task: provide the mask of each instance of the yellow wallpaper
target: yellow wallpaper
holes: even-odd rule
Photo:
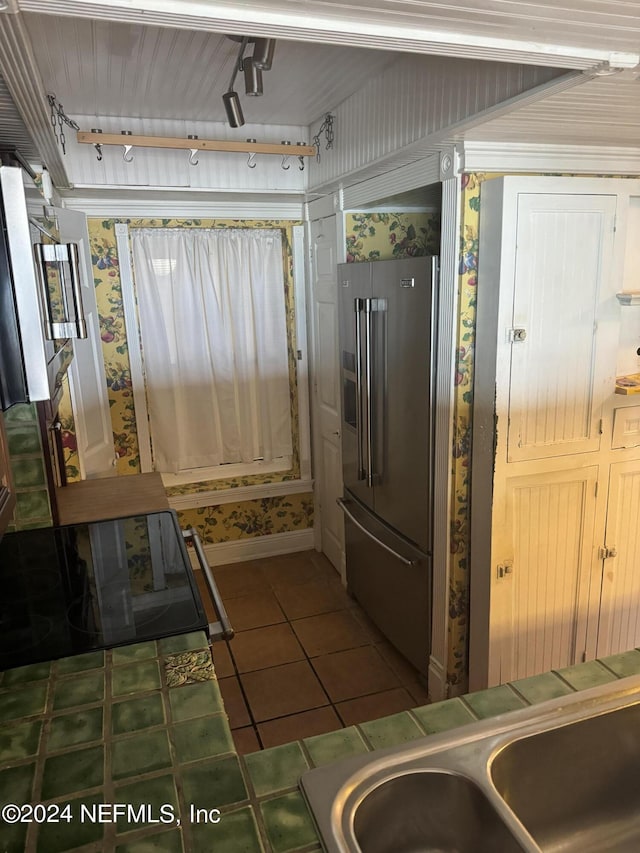
[[[292,239],[292,228],[297,222],[264,220],[168,219],[89,219],[88,224],[101,333],[116,454],[118,458],[117,473],[123,476],[141,471],[133,400],[128,345],[125,326],[115,228],[116,222],[126,222],[130,227],[249,228],[280,228],[283,240],[283,264],[287,323],[292,427],[293,431],[293,464],[290,470],[273,474],[204,482],[168,489],[168,495],[185,494],[298,479],[300,475],[299,423],[298,410]],[[276,531],[267,524],[268,518],[273,519],[271,526],[281,532],[313,526],[313,502],[306,501],[303,511],[296,495],[291,504],[265,505],[265,522],[263,526],[251,522],[256,502],[208,507],[198,510],[199,524],[205,532],[204,542],[222,541],[213,529],[215,521],[220,530],[236,531],[241,524],[245,525],[243,535],[254,536]],[[203,524],[202,518],[213,519],[211,523]]]
[[[422,213],[418,212],[398,213],[346,213],[345,218],[346,246],[346,262],[360,262],[439,254],[440,238],[440,218],[438,213]]]

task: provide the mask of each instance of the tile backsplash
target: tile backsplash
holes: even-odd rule
[[[36,408],[35,404],[15,404],[4,413],[5,425],[12,473],[16,495],[16,505],[13,521],[9,526],[9,530],[21,530],[51,526],[53,522],[45,471],[43,452]]]

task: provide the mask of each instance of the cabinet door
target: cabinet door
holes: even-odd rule
[[[600,420],[602,403],[609,395],[614,383],[616,360],[616,340],[611,346],[610,325],[604,322],[606,306],[616,292],[612,277],[614,225],[616,206],[616,196],[557,193],[521,193],[518,198],[513,306],[507,456],[509,463],[598,450],[600,445]]]
[[[630,461],[611,465],[605,543],[605,547],[610,556],[604,558],[602,572],[602,588],[597,650],[598,657],[640,647],[640,460]]]
[[[497,563],[493,587],[491,628],[501,652],[493,660],[491,684],[523,678],[579,662],[587,652],[588,619],[592,597],[598,598],[600,564],[595,546],[597,465],[578,469],[510,478],[506,481],[503,522],[496,532],[501,533],[495,551],[504,555]]]

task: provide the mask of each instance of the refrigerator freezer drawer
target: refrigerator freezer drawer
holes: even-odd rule
[[[431,556],[421,552],[373,516],[353,499],[340,502],[345,514],[347,585],[349,592],[392,644],[421,672],[426,675],[428,670],[431,632]]]

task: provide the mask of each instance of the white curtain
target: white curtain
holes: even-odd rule
[[[235,462],[269,461],[292,453],[289,380],[281,232],[275,229],[132,229],[132,246],[151,435],[156,470],[172,473]]]

